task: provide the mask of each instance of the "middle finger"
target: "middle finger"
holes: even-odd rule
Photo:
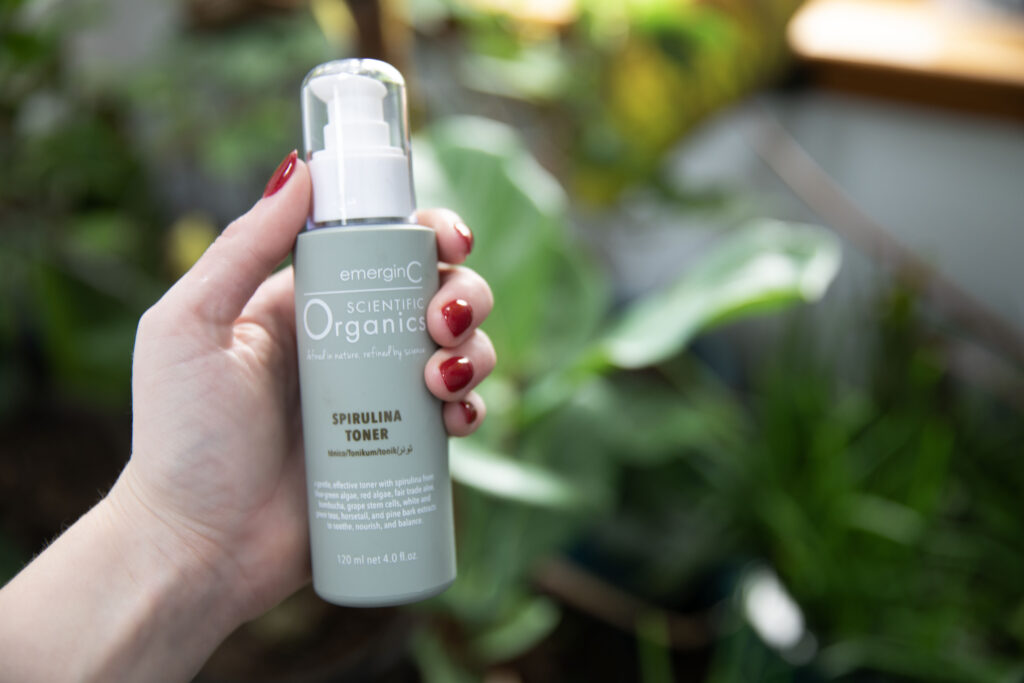
[[[434,341],[442,347],[454,347],[466,341],[489,314],[493,306],[493,296],[489,286],[483,278],[470,269],[463,267],[443,267],[441,274],[441,287],[431,300],[427,313],[427,327]]]

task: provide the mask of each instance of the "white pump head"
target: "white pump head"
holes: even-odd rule
[[[313,184],[313,219],[315,223],[348,223],[352,221],[385,220],[406,221],[414,209],[404,84],[400,74],[391,66],[376,60],[347,59],[319,65],[307,75],[302,90],[305,149]]]

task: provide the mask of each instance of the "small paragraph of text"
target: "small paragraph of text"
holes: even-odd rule
[[[322,520],[328,529],[334,531],[375,531],[418,526],[424,524],[424,517],[435,512],[437,507],[433,500],[434,478],[430,473],[397,479],[387,479],[376,481],[314,481],[314,493],[316,501],[316,520]]]

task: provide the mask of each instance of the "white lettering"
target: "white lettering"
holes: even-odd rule
[[[303,316],[304,327],[307,334],[312,340],[320,340],[326,337],[330,333],[333,323],[333,318],[331,310],[327,304],[320,299],[311,299],[306,305],[304,309]],[[310,308],[315,305],[320,307],[326,312],[326,323],[321,333],[315,333],[310,329],[309,316]]]
[[[406,270],[409,281],[415,284],[418,284],[422,282],[422,263],[417,260],[409,261],[409,263]],[[415,270],[415,276],[414,273],[414,268]]]

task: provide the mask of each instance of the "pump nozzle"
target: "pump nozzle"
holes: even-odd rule
[[[384,119],[382,102],[388,91],[380,82],[367,77],[338,74],[318,78],[309,83],[313,93],[327,105],[328,122],[324,129],[325,151],[337,154],[347,147],[352,148],[390,147],[388,123]],[[395,153],[402,153],[396,148]]]

